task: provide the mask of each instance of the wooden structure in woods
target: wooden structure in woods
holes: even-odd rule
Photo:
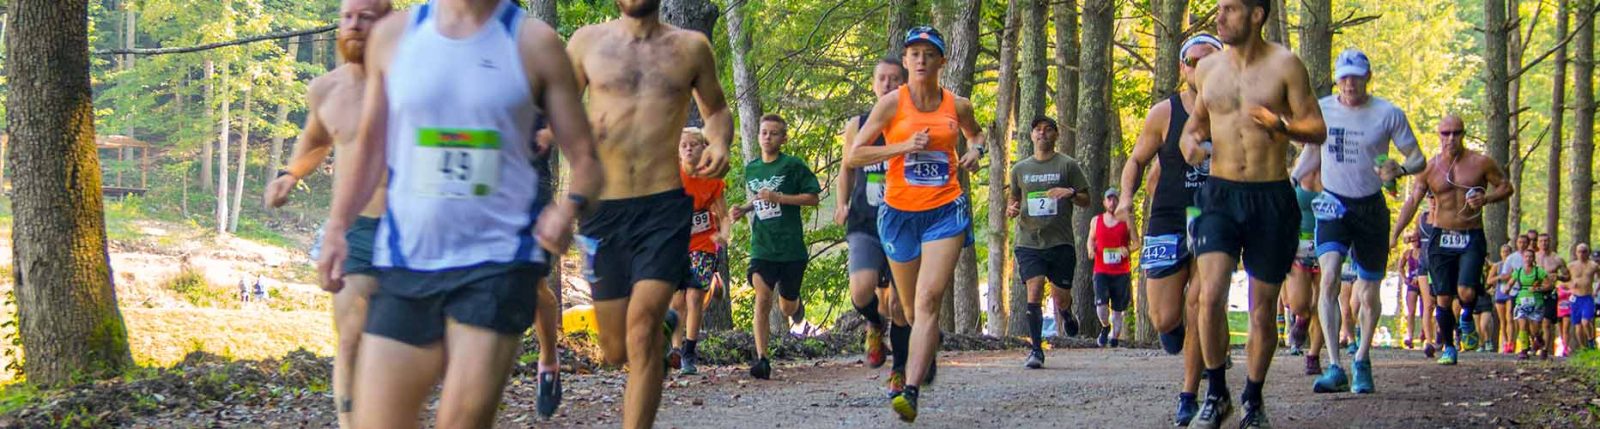
[[[148,188],[148,174],[150,167],[150,144],[128,136],[116,135],[103,135],[96,138],[97,151],[104,160],[108,151],[114,152],[114,159],[122,161],[129,160],[130,150],[136,150],[140,161],[139,181],[136,187],[124,183],[122,171],[117,171],[103,178],[103,195],[119,198],[129,195],[144,195]],[[0,134],[0,157],[7,156],[9,148],[9,134]],[[4,168],[8,163],[0,162],[0,183],[7,183]]]

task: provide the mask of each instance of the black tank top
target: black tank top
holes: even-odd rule
[[[1158,235],[1184,232],[1186,221],[1186,208],[1194,204],[1194,197],[1196,192],[1209,176],[1208,172],[1190,165],[1185,160],[1181,150],[1180,140],[1183,128],[1189,118],[1189,114],[1186,110],[1179,95],[1173,95],[1168,99],[1171,109],[1170,120],[1164,143],[1159,150],[1157,156],[1161,171],[1157,179],[1157,188],[1152,200],[1150,218],[1147,234]]]
[[[852,181],[852,187],[851,200],[846,222],[847,233],[863,232],[877,236],[877,219],[878,205],[882,205],[883,187],[884,183],[882,179],[886,169],[886,163],[877,163],[865,167],[856,169]],[[887,144],[881,133],[871,145],[880,146]],[[876,197],[869,195],[869,180],[876,178],[875,189],[870,191],[877,193]],[[858,127],[867,121],[868,114],[863,114],[857,117],[857,123]]]

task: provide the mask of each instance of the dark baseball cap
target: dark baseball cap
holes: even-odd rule
[[[907,30],[904,46],[909,47],[916,43],[929,43],[938,49],[941,55],[946,54],[946,45],[941,33],[936,29],[930,26],[919,26]]]

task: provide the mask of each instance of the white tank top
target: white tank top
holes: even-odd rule
[[[377,234],[373,257],[375,266],[430,271],[467,267],[484,263],[542,262],[546,259],[534,240],[533,227],[543,206],[538,194],[539,174],[534,165],[533,132],[541,114],[532,97],[515,40],[524,12],[505,0],[495,14],[476,34],[460,39],[447,38],[436,30],[434,6],[430,3],[411,10],[408,29],[399,44],[385,80],[388,105],[387,167],[389,172],[386,213]]]

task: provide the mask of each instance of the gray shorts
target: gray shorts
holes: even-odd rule
[[[853,232],[846,235],[846,240],[848,247],[848,272],[852,274],[860,271],[869,270],[877,271],[885,280],[879,283],[881,288],[886,286],[890,275],[888,261],[880,239],[872,234],[861,232]]]

